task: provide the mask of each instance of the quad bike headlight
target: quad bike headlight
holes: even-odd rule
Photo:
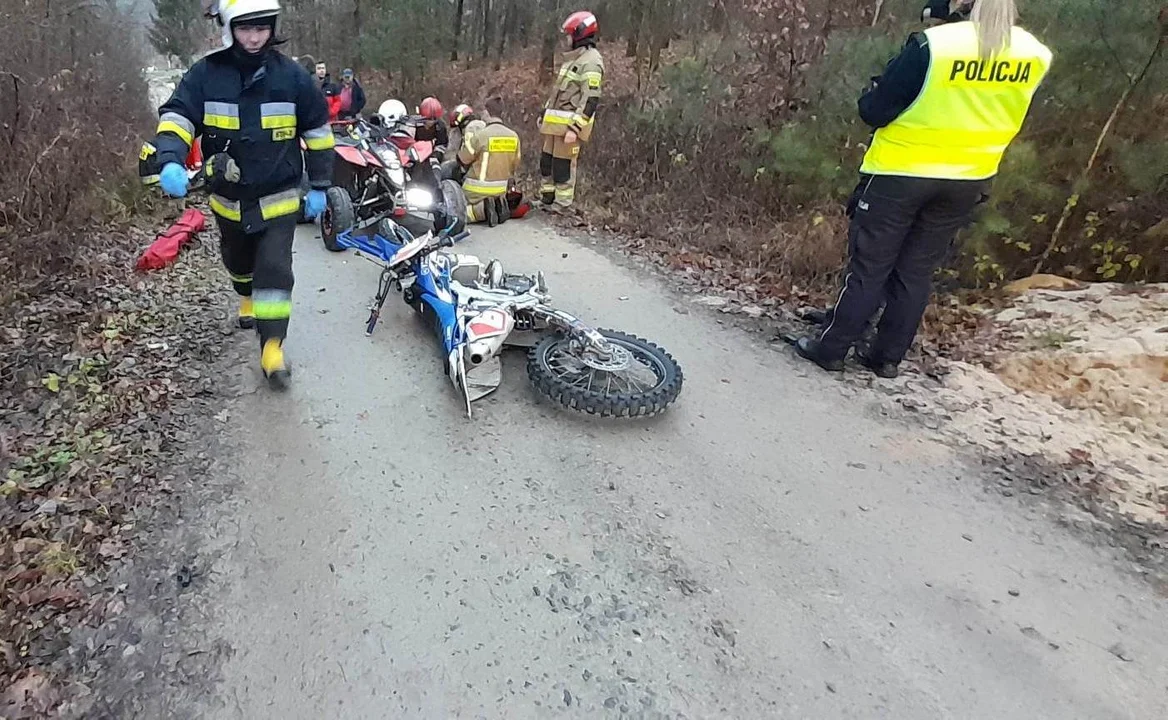
[[[414,187],[416,188],[410,188],[405,191],[405,201],[407,206],[411,208],[426,209],[433,207],[434,201],[433,194],[427,189]]]

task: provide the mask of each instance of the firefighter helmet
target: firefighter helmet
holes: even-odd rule
[[[574,45],[584,40],[594,38],[598,30],[598,23],[595,15],[589,11],[578,11],[569,16],[562,25],[562,32],[570,37]]]
[[[436,98],[431,96],[424,99],[420,105],[419,112],[422,117],[433,120],[441,119],[444,113],[443,107],[440,101]]]
[[[264,18],[273,18],[273,38],[275,34],[275,20],[280,12],[280,5],[278,0],[202,0],[204,16],[214,18],[222,28],[221,35],[221,42],[224,49],[230,48],[234,43],[232,24],[248,20],[256,20]]]
[[[449,124],[454,127],[462,127],[472,119],[474,118],[474,111],[472,107],[464,103],[456,106],[451,112],[449,118]]]

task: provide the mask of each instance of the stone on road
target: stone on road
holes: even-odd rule
[[[678,302],[658,279],[531,219],[475,232],[459,251],[497,257],[512,271],[544,270],[556,304],[592,323],[641,335],[666,347],[687,374],[682,398],[665,416],[648,422],[604,422],[578,417],[538,399],[528,384],[522,354],[506,355],[501,390],[477,403],[472,421],[443,371],[435,337],[394,297],[373,337],[363,335],[368,302],[376,288],[377,267],[353,255],[327,253],[311,225],[297,231],[295,308],[288,347],[295,380],[290,393],[247,392],[230,411],[225,426],[243,440],[222,466],[239,477],[239,489],[216,523],[225,552],[215,564],[202,635],[225,638],[234,649],[206,718],[489,718],[609,717],[1118,719],[1168,717],[1163,678],[1168,667],[1168,603],[1121,569],[1112,553],[1084,543],[1012,500],[988,493],[951,449],[880,418],[877,398],[845,397],[829,377],[719,321],[717,312],[675,313]]]

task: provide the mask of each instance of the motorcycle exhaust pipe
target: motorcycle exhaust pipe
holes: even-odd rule
[[[469,364],[473,366],[479,365],[493,357],[498,351],[502,344],[503,339],[501,335],[499,338],[490,338],[469,343],[466,347],[466,354]]]

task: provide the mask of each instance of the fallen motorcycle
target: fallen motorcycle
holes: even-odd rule
[[[382,266],[378,289],[370,308],[365,334],[372,335],[390,292],[400,292],[404,301],[433,325],[442,344],[445,372],[464,399],[469,418],[472,403],[497,389],[502,379],[501,351],[506,347],[528,348],[527,371],[530,381],[540,393],[566,408],[601,417],[650,417],[664,412],[680,396],[684,373],[672,356],[656,344],[627,333],[590,327],[569,313],[553,308],[542,271],[533,276],[504,273],[498,259],[483,264],[476,256],[441,252],[470,235],[466,231],[455,233],[453,222],[439,231],[416,235],[390,218],[383,218],[372,233],[345,231],[336,236],[340,246],[357,250]],[[434,201],[427,190],[417,188],[406,191],[412,206]]]

